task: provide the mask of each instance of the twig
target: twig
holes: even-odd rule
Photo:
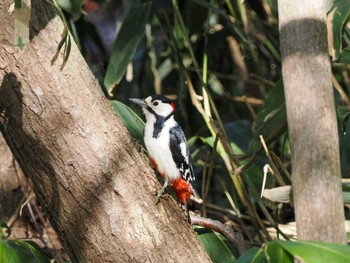
[[[247,101],[250,105],[261,106],[264,102],[263,100],[255,98],[243,96],[233,96],[232,99],[233,101],[240,102],[245,102]]]
[[[260,195],[261,199],[263,196],[263,192],[265,188],[266,180],[268,171],[269,171],[273,173],[272,169],[271,169],[269,164],[266,164],[263,169],[264,174],[262,187],[261,192],[261,197]]]
[[[256,119],[256,114],[253,108],[248,100],[246,96],[241,97],[243,98],[243,100],[248,108],[248,109],[250,112],[254,120]]]
[[[268,158],[271,164],[272,170],[275,172],[273,173],[272,173],[275,177],[278,183],[282,186],[286,185],[275,164],[268,149],[268,148],[262,135],[260,135],[260,137],[261,143],[265,151],[266,155]]]
[[[19,213],[20,216],[22,216],[22,213],[23,209],[29,202],[34,196],[35,198],[35,194],[33,193],[34,192],[30,193],[30,195],[26,200],[21,206]]]
[[[332,75],[332,82],[334,87],[336,88],[340,95],[343,101],[346,103],[348,109],[350,106],[350,100],[346,93],[344,91],[339,83],[336,78]]]

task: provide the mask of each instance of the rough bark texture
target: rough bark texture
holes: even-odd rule
[[[148,164],[140,154],[137,146],[114,114],[111,106],[104,96],[99,86],[74,44],[69,60],[63,71],[59,69],[60,60],[52,66],[50,62],[58,45],[63,27],[52,6],[46,1],[32,0],[32,14],[30,28],[30,43],[25,52],[19,52],[13,44],[14,32],[13,14],[7,12],[12,1],[6,0],[0,3],[1,12],[0,17],[0,112],[2,116],[1,131],[24,172],[33,178],[36,194],[50,216],[51,221],[69,251],[73,260],[79,262],[209,262],[208,256],[199,243],[193,230],[173,199],[164,201],[155,207],[156,198],[151,194],[160,186]]]
[[[315,240],[329,242],[345,243],[344,213],[341,184],[339,146],[336,115],[331,77],[332,76],[327,44],[326,13],[323,1],[317,0],[304,1],[300,0],[284,0],[278,2],[283,81],[285,90],[288,123],[292,154],[292,180],[298,238],[302,240]]]

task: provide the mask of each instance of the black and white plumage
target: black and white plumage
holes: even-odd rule
[[[193,169],[190,163],[189,156],[189,148],[183,131],[180,126],[177,124],[171,128],[170,129],[170,141],[169,146],[170,144],[170,150],[172,154],[173,159],[176,164],[177,167],[180,171],[182,178],[186,181],[191,181],[195,179]]]
[[[151,161],[155,164],[156,168],[165,181],[163,187],[158,193],[158,198],[162,194],[165,188],[171,183],[178,197],[181,202],[188,201],[190,194],[194,192],[190,182],[195,179],[193,169],[190,162],[190,157],[189,147],[184,132],[174,118],[175,107],[171,100],[161,95],[152,95],[143,100],[141,99],[129,99],[133,102],[141,106],[146,119],[144,134],[144,141]]]

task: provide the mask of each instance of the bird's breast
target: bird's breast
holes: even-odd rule
[[[170,127],[165,126],[159,134],[157,138],[153,137],[153,126],[146,123],[144,136],[144,140],[147,151],[150,158],[153,159],[157,166],[157,170],[163,175],[168,177],[172,181],[177,179],[181,176],[180,172],[175,163],[172,156],[169,145],[170,135],[169,131]]]

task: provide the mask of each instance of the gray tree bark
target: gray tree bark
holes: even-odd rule
[[[145,159],[138,151],[138,147],[117,118],[74,43],[66,68],[60,71],[60,61],[51,66],[50,62],[61,38],[62,24],[51,4],[46,1],[32,0],[32,12],[30,28],[30,42],[25,51],[20,53],[14,45],[14,15],[8,12],[12,0],[6,0],[0,3],[0,97],[1,131],[25,174],[32,178],[37,196],[49,216],[54,227],[59,234],[73,261],[78,262],[210,262],[209,257],[197,240],[196,235],[188,223],[184,214],[173,199],[155,205],[156,197],[151,194],[161,187]]]
[[[292,181],[298,239],[303,240],[313,240],[329,242],[346,243],[345,235],[344,212],[341,183],[338,133],[333,91],[331,79],[332,75],[327,45],[326,10],[324,1],[318,0],[303,1],[299,0],[278,0],[280,40],[282,59],[282,72],[285,92],[289,134],[292,154]]]

